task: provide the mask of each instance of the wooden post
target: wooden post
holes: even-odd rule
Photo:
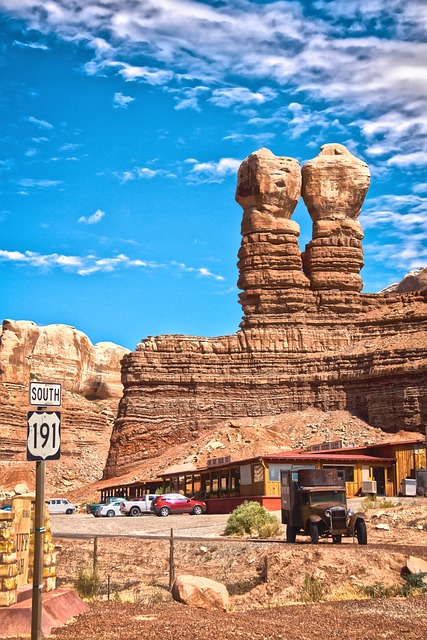
[[[110,575],[107,575],[107,600],[110,601]]]
[[[264,561],[264,582],[267,583],[268,581],[268,557],[266,554]]]
[[[169,590],[172,590],[172,588],[175,578],[175,574],[174,551],[174,541],[173,530],[171,527],[170,536],[170,556],[169,567],[170,565],[169,572]]]
[[[93,557],[93,573],[97,573],[96,572],[98,568],[98,538],[96,535],[94,538]]]

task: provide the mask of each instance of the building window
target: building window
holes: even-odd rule
[[[343,465],[339,466],[335,465],[323,464],[324,469],[330,468],[328,469],[336,469],[338,473],[338,478],[345,482],[354,482],[354,465]]]

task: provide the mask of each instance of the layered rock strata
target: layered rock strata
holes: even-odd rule
[[[22,479],[22,467],[26,458],[26,413],[29,408],[29,385],[31,380],[61,383],[63,391],[61,441],[61,460],[47,464],[48,490],[65,490],[98,479],[102,473],[109,450],[109,442],[114,420],[123,389],[121,381],[120,361],[128,350],[112,343],[100,343],[94,346],[84,333],[64,325],[50,325],[41,327],[32,322],[4,320],[0,336],[0,431],[1,435],[0,488],[6,482],[8,489]],[[28,485],[33,486],[32,468],[26,462]]]
[[[244,210],[241,228],[242,241],[238,256],[239,278],[238,287],[244,291],[239,297],[245,315],[258,314],[267,315],[297,311],[305,304],[305,294],[310,284],[307,278],[302,271],[302,261],[298,241],[300,230],[299,225],[290,219],[301,196],[301,172],[299,163],[291,158],[274,156],[268,149],[261,149],[248,157],[239,168],[236,200]]]
[[[361,292],[363,286],[360,271],[363,266],[363,253],[362,246],[363,232],[360,224],[357,220],[365,197],[369,187],[370,177],[368,165],[352,155],[342,144],[326,144],[321,147],[321,153],[313,160],[306,163],[302,171],[302,195],[313,222],[313,239],[307,246],[304,255],[304,269],[310,281],[310,285],[313,290],[336,290]]]
[[[239,255],[241,302],[245,314],[238,334],[216,338],[162,336],[147,338],[123,359],[122,376],[124,391],[111,440],[111,447],[104,475],[108,477],[128,472],[137,461],[153,457],[177,444],[189,441],[225,420],[272,415],[314,407],[324,411],[347,410],[385,431],[423,431],[427,418],[427,291],[399,294],[361,294],[360,270],[363,260],[361,241],[363,234],[357,219],[369,182],[368,168],[339,145],[326,145],[318,158],[303,169],[302,191],[313,221],[313,237],[304,254],[304,273],[297,243],[298,229],[290,219],[299,196],[298,164],[287,158],[277,158],[265,149],[251,155],[243,164],[239,172],[236,199],[243,208],[242,243]]]

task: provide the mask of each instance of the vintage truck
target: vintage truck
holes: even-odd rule
[[[298,534],[310,536],[312,543],[317,544],[320,537],[331,537],[334,543],[341,543],[343,537],[356,537],[359,545],[367,545],[367,532],[364,512],[355,512],[347,507],[345,488],[345,483],[338,478],[337,469],[305,469],[296,471],[281,471],[281,482],[282,523],[287,525],[286,542],[294,543]]]
[[[148,494],[144,496],[139,498],[135,498],[131,500],[123,500],[120,506],[121,513],[130,516],[139,516],[145,513],[151,514],[150,510],[152,501],[156,497],[155,494]]]

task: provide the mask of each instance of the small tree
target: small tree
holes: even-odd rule
[[[269,512],[257,502],[252,502],[246,501],[235,509],[229,516],[224,533],[227,536],[237,535],[235,536],[255,535],[261,538],[268,538],[276,536],[280,533],[280,523],[277,517]]]

